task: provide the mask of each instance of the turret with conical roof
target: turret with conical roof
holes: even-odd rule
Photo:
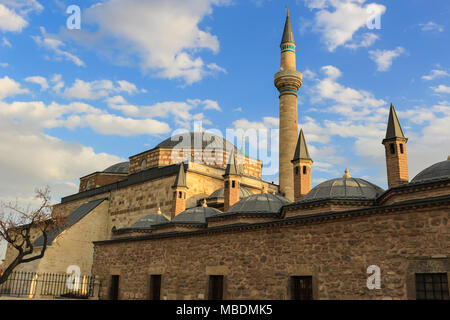
[[[224,179],[224,211],[226,211],[234,204],[240,200],[240,187],[241,177],[243,173],[242,168],[242,164],[237,163],[237,159],[234,151],[232,151],[230,157],[229,161],[226,168],[225,174],[223,175]]]
[[[296,70],[296,47],[290,18],[288,10],[287,14],[281,43],[280,47],[281,51],[281,56],[280,71],[276,73],[274,83],[279,91],[280,107],[279,122],[280,120],[279,143],[279,175],[280,191],[289,201],[294,201],[294,179],[291,161],[296,148],[298,133],[298,127],[297,92],[302,84],[302,74]]]
[[[172,187],[173,191],[172,210],[172,214],[171,218],[173,218],[182,212],[186,210],[186,194],[188,189],[186,181],[186,174],[184,166],[184,162],[179,165],[179,170],[174,183]]]
[[[385,152],[387,172],[388,184],[389,188],[409,182],[408,164],[406,148],[406,144],[408,140],[404,135],[393,104],[391,104],[390,109],[385,139],[381,142],[385,147]]]
[[[294,183],[294,200],[297,201],[301,200],[303,197],[311,191],[311,168],[313,161],[310,156],[308,150],[306,142],[302,128],[299,135],[295,152],[293,160],[291,161],[293,165]]]

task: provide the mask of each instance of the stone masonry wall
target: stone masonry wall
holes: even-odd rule
[[[162,274],[161,298],[166,299],[203,299],[207,296],[208,274],[225,275],[224,299],[289,299],[288,281],[290,276],[313,275],[313,296],[318,299],[401,299],[414,298],[414,283],[410,276],[421,270],[417,265],[430,264],[434,271],[450,272],[450,206],[446,207],[387,213],[341,219],[323,223],[275,225],[245,230],[113,243],[95,244],[93,274],[103,277],[102,298],[107,299],[111,275],[120,275],[120,299],[148,299],[148,279],[151,274]],[[367,275],[366,270],[371,264],[381,267],[381,290],[369,290],[366,285]]]

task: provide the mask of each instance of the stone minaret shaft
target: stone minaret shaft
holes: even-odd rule
[[[294,186],[293,167],[291,161],[295,153],[298,135],[297,93],[302,84],[302,74],[296,70],[296,48],[288,10],[281,45],[281,62],[280,71],[275,74],[275,85],[280,93],[280,116],[279,149],[279,176],[280,192],[284,194],[287,199],[294,201]]]

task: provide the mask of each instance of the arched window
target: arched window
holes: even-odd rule
[[[146,169],[147,165],[146,159],[145,161],[144,159],[141,163],[141,170],[142,170]]]
[[[404,153],[404,149],[403,144],[400,144],[400,151],[402,155]]]
[[[307,167],[305,166],[303,166],[303,174],[306,174],[307,172]]]
[[[395,154],[395,147],[393,143],[391,143],[390,146],[390,150],[391,154]]]

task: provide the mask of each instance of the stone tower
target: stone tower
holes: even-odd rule
[[[291,160],[296,148],[298,133],[297,94],[297,92],[302,84],[302,74],[296,70],[296,47],[288,10],[282,39],[280,47],[281,49],[281,60],[280,71],[276,73],[274,83],[280,93],[279,99],[280,101],[279,156],[279,176],[280,192],[288,199],[294,201],[294,180]]]
[[[172,207],[171,218],[173,218],[182,212],[186,210],[186,193],[188,188],[186,182],[186,175],[184,167],[184,163],[179,164],[179,171],[176,177],[174,185],[172,186],[173,192]]]
[[[297,201],[301,200],[303,197],[311,191],[311,166],[313,162],[309,154],[306,142],[304,136],[303,131],[301,129],[297,144],[293,160],[292,160],[294,176],[294,200]]]
[[[385,139],[381,142],[385,147],[385,151],[387,172],[388,184],[389,188],[402,184],[408,183],[409,179],[407,154],[406,149],[406,144],[408,140],[404,135],[397,116],[394,106],[391,104],[387,129]]]
[[[224,175],[224,211],[226,211],[230,208],[237,202],[240,200],[240,185],[242,173],[242,165],[237,164],[237,160],[234,152],[232,152]]]

